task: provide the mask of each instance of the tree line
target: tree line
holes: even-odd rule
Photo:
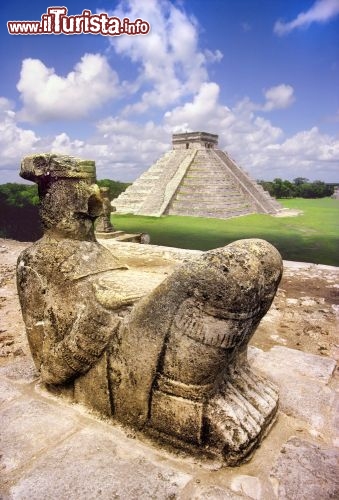
[[[35,241],[42,236],[42,229],[40,225],[39,214],[39,198],[37,185],[30,185],[14,183],[0,184],[0,237],[10,238],[22,241]],[[293,182],[277,178],[272,181],[258,181],[263,187],[267,191],[273,196],[277,198],[290,198],[294,197],[311,198],[319,198],[333,195],[334,187],[321,181],[310,182],[307,178],[297,177]],[[127,188],[129,184],[107,179],[96,181],[100,187],[109,187],[109,197],[111,200],[117,197]]]
[[[272,181],[267,181],[259,180],[258,183],[272,196],[276,198],[292,198],[296,197],[307,198],[320,198],[332,196],[335,187],[318,180],[311,182],[306,178],[302,177],[298,177],[293,180],[293,182],[279,178],[276,178]]]
[[[36,184],[30,185],[15,183],[7,183],[0,186],[0,237],[15,239],[19,241],[35,241],[42,236],[42,229],[40,224],[39,211],[39,203],[38,188]],[[129,183],[122,183],[118,181],[113,181],[109,179],[103,179],[96,182],[101,187],[109,187],[109,196],[111,200],[115,198],[128,187]]]

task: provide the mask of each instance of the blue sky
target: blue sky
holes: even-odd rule
[[[2,3],[0,10],[1,20],[0,141],[0,182],[17,182],[19,163],[24,155],[45,151],[65,153],[96,160],[98,177],[131,182],[169,148],[173,132],[200,130],[219,134],[219,145],[256,179],[293,178],[300,176],[339,183],[339,0],[179,0],[73,1],[65,4],[69,15],[79,15],[85,9],[131,20],[142,18],[152,26],[148,35],[109,37],[98,35],[8,35],[6,22],[10,20],[39,20],[51,4],[40,0],[29,3],[18,2]]]

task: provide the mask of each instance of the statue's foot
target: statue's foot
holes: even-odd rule
[[[211,395],[213,389],[210,385],[204,386],[198,386],[188,385],[173,381],[162,376],[157,387],[153,392],[151,408],[150,426],[158,431],[165,434],[177,444],[190,445],[203,449],[209,454],[221,456],[227,465],[236,465],[245,459],[258,445],[269,429],[277,410],[278,404],[278,391],[272,383],[253,372],[248,366],[239,368],[233,367],[224,377],[216,394]]]
[[[220,453],[228,465],[236,465],[245,459],[259,445],[261,440],[269,429],[274,419],[278,406],[278,391],[272,383],[255,373],[248,367],[240,368],[233,367],[222,383],[219,393],[213,396],[208,403],[205,415],[205,422],[206,442],[208,447]]]

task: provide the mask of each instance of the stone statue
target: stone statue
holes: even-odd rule
[[[191,261],[184,262],[156,287],[145,281],[143,288],[136,284],[136,271],[128,268],[95,240],[93,222],[102,212],[102,202],[98,188],[95,184],[95,163],[60,155],[42,154],[26,157],[22,162],[20,176],[38,183],[44,236],[19,256],[17,268],[18,290],[32,356],[47,387],[54,390],[58,387],[74,399],[122,423],[151,434],[158,439],[187,449],[221,457],[229,465],[235,465],[247,458],[259,443],[273,421],[277,410],[278,394],[274,385],[253,372],[247,362],[247,345],[261,319],[269,309],[281,277],[282,261],[276,249],[263,240],[242,240],[221,248],[206,252]]]
[[[114,228],[111,222],[111,213],[116,210],[111,205],[109,197],[109,187],[100,187],[100,193],[102,200],[102,215],[99,216],[96,225],[96,232],[101,233],[110,233],[114,232]]]

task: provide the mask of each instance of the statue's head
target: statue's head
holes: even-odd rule
[[[94,221],[102,212],[102,201],[99,189],[95,183],[96,179],[95,165],[94,161],[82,160],[69,156],[54,154],[37,154],[24,158],[21,164],[20,176],[38,184],[40,203],[40,214],[44,230],[57,236],[82,240],[94,240]]]

